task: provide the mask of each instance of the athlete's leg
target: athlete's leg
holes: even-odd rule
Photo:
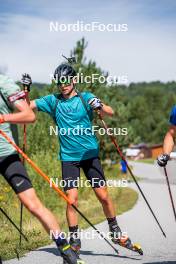
[[[42,224],[48,233],[51,231],[55,234],[59,234],[60,233],[60,229],[59,224],[58,224],[56,219],[52,213],[43,205],[37,196],[34,189],[32,188],[31,188],[27,190],[18,194],[17,194],[20,200],[24,205],[32,214],[38,218],[38,219]]]
[[[79,254],[80,254],[81,242],[79,235],[78,222],[78,217],[77,213],[73,207],[71,205],[67,204],[67,210],[66,212],[69,229],[70,236],[70,240],[69,242],[73,249]],[[65,192],[67,193],[69,199],[70,199],[77,208],[78,204],[78,192],[77,188],[72,189]]]
[[[120,245],[128,248],[131,249],[133,248],[133,243],[132,245],[130,238],[125,234],[124,236],[117,222],[116,216],[115,215],[115,211],[113,203],[108,193],[106,185],[106,181],[104,177],[104,173],[99,159],[97,158],[93,158],[95,159],[86,160],[81,162],[81,166],[83,169],[86,176],[90,181],[96,195],[98,199],[101,203],[103,208],[103,210],[108,222],[110,234],[113,242],[116,243],[120,244]]]
[[[14,154],[9,156],[0,158],[0,172],[4,177],[16,193],[18,197],[24,205],[42,224],[48,233],[52,232],[52,237],[56,244],[65,262],[71,264],[76,264],[79,257],[75,251],[71,248],[67,241],[67,240],[61,231],[56,219],[52,213],[43,205],[37,196],[33,188],[30,180],[23,165],[20,160],[18,155]],[[80,262],[83,263],[85,262]]]
[[[18,197],[24,205],[31,213],[37,217],[47,231],[48,233],[51,229],[51,231],[56,232],[54,231],[60,232],[60,229],[58,224],[55,218],[51,212],[47,209],[45,207],[41,202],[37,196],[34,189],[33,190],[32,184],[22,163],[18,155],[14,154],[4,158],[0,163],[1,164],[0,169],[1,172],[7,181],[14,190]]]
[[[73,207],[69,204],[67,202],[67,208],[66,213],[68,224],[69,227],[73,227],[78,225],[78,217],[76,212]],[[66,193],[68,197],[77,208],[78,204],[78,192],[77,188],[72,188],[74,189],[67,190]]]
[[[93,187],[95,193],[98,199],[101,203],[106,217],[108,222],[109,228],[110,233],[112,241],[121,245],[122,246],[135,251],[140,251],[140,249],[134,249],[134,247],[129,237],[125,234],[123,234],[117,222],[117,220],[115,214],[115,209],[112,201],[108,193],[107,188],[106,186],[102,187],[97,184],[103,182],[102,180],[102,176],[104,176],[102,167],[101,166],[99,159],[93,159],[95,160],[88,162],[91,164],[88,164],[89,170],[87,170],[87,176],[91,179],[93,178],[91,177],[96,177],[98,179]]]
[[[65,184],[65,188],[64,189],[68,197],[72,202],[73,205],[78,206],[78,191],[77,186],[80,174],[80,166],[79,162],[62,162],[62,180],[63,178]],[[78,252],[78,254],[81,247],[81,242],[79,238],[78,221],[78,217],[77,213],[74,209],[70,204],[67,204],[67,208],[66,213],[67,219],[70,235],[70,244],[74,250]]]
[[[112,200],[109,195],[108,192],[106,185],[106,180],[104,174],[99,158],[95,158],[91,159],[85,160],[81,162],[81,166],[87,178],[91,183],[93,189],[98,199],[102,205],[104,213],[106,217],[106,218],[110,218],[115,217],[115,209]]]
[[[99,158],[95,158],[87,160],[81,162],[81,167],[82,167],[87,178],[91,183],[91,185],[95,193],[103,208],[104,213],[107,219],[110,231],[114,234],[115,232],[115,238],[121,236],[121,231],[117,223],[117,222],[114,205],[113,204],[112,199],[111,199],[106,186],[106,181],[103,170]]]
[[[78,191],[76,187],[78,187],[77,184],[79,179],[80,173],[80,167],[79,162],[66,162],[62,161],[62,179],[64,182],[64,190],[68,196],[68,197],[72,202],[75,206],[78,206]],[[67,208],[66,213],[68,224],[69,227],[73,227],[78,225],[78,219],[76,211],[75,211],[71,205],[67,204]]]
[[[107,218],[111,218],[115,217],[115,209],[111,198],[108,192],[107,187],[100,187],[98,188],[93,188],[94,191],[103,208],[104,213],[106,217]]]

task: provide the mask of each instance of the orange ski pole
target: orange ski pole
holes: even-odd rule
[[[89,220],[73,203],[72,205],[72,201],[55,185],[57,184],[52,183],[52,188],[68,203],[78,212],[91,227],[103,238],[106,242],[117,254],[119,253],[118,251],[104,236]],[[13,146],[16,150],[33,168],[37,173],[41,176],[50,184],[50,180],[48,176],[30,159],[13,141],[6,135],[6,133],[1,130],[0,129],[0,134]]]
[[[39,174],[49,183],[50,183],[50,179],[49,178],[35,163],[20,149],[6,134],[6,133],[1,130],[0,129],[0,134],[16,149],[19,154],[21,154],[22,157],[32,166],[35,171]],[[70,204],[71,204],[71,202],[65,194],[53,183],[52,184],[52,188],[57,192]]]

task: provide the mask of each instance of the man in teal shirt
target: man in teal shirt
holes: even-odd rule
[[[92,131],[93,110],[100,110],[102,115],[107,115],[112,116],[113,112],[112,108],[102,103],[96,96],[89,92],[80,93],[75,89],[74,80],[76,73],[72,66],[68,64],[61,64],[55,71],[54,76],[59,89],[60,89],[60,94],[51,94],[31,102],[31,108],[47,113],[53,118],[59,129],[59,136],[60,148],[59,159],[61,160],[62,170],[62,178],[66,184],[64,189],[68,196],[76,207],[78,203],[78,190],[75,184],[80,176],[80,169],[82,168],[103,208],[104,213],[107,219],[111,233],[112,241],[126,247],[132,247],[131,240],[127,237],[122,236],[121,230],[117,223],[114,206],[107,190],[105,176],[98,156],[99,154],[99,145],[96,137]],[[68,203],[67,208],[67,219],[70,233],[71,233],[70,243],[75,249],[79,251],[81,244],[80,240],[77,236],[78,228],[78,219],[75,211]],[[74,133],[77,127],[79,133]]]

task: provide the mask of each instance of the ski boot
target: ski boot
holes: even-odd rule
[[[81,244],[81,240],[78,238],[74,238],[72,235],[70,238],[69,244],[70,244],[72,249],[77,252],[78,255],[80,255]]]
[[[130,238],[126,236],[124,236],[123,237],[122,232],[119,226],[115,223],[116,224],[110,225],[110,231],[111,239],[113,243],[118,244],[123,247],[129,250],[136,252],[141,255],[143,255],[143,251],[140,245],[138,244],[134,244],[132,243]]]
[[[143,251],[140,245],[138,244],[134,244],[132,243],[130,238],[128,237],[123,237],[123,236],[119,239],[118,244],[123,247],[128,249],[129,250],[136,252],[140,255],[143,255]]]
[[[79,258],[79,256],[76,251],[74,251],[70,245],[67,245],[59,248],[60,250],[61,255],[63,259],[63,264],[87,264],[84,261]]]

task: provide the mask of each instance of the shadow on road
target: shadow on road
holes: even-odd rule
[[[176,263],[175,259],[174,261],[167,261],[153,262],[146,262],[142,264],[176,264]]]
[[[99,253],[95,253],[91,251],[82,251],[81,249],[81,254],[84,255],[100,256],[107,256],[121,258],[135,260],[141,260],[141,258],[130,257],[121,255],[113,254],[107,254]]]
[[[90,251],[85,251],[81,250],[81,255],[90,256],[88,255],[97,256],[108,256],[112,257],[121,258],[135,260],[141,260],[141,258],[131,257],[121,255],[113,254],[109,254],[97,253]],[[35,251],[42,251],[47,252],[53,254],[57,256],[60,256],[59,252],[57,248],[40,248],[42,249],[34,250]]]
[[[42,251],[50,253],[57,256],[60,256],[60,253],[57,248],[42,248],[38,249],[32,251],[36,251],[39,252],[37,251]]]

